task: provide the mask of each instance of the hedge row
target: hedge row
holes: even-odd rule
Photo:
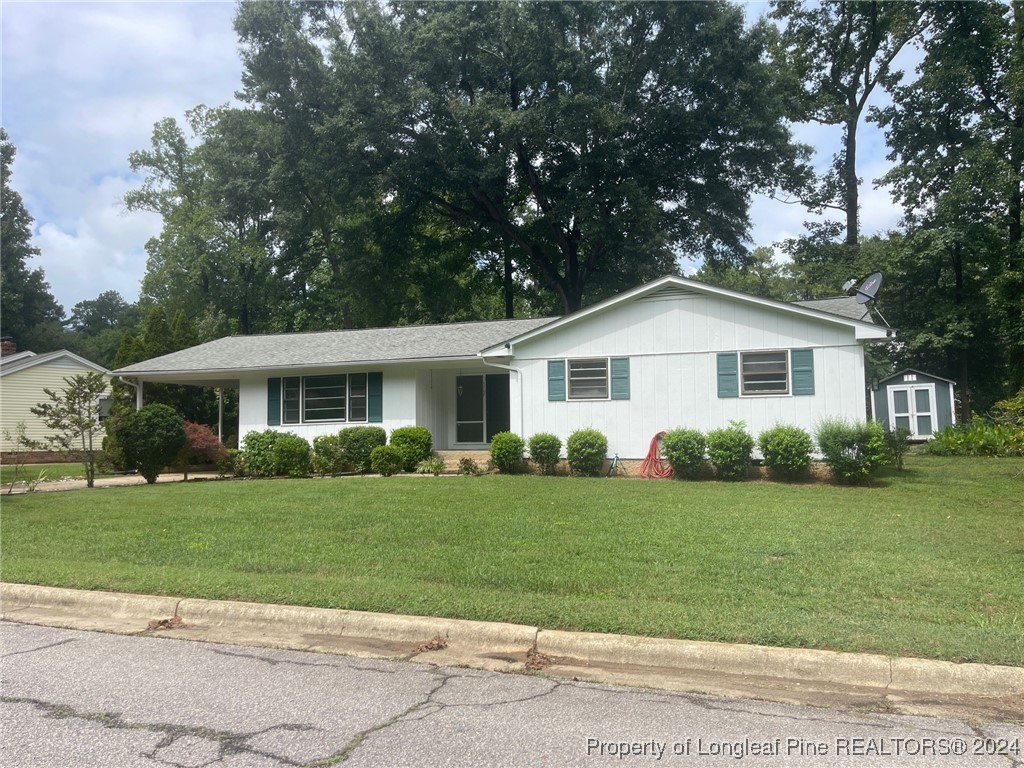
[[[385,429],[373,426],[355,426],[342,429],[337,434],[314,437],[312,446],[303,438],[293,433],[270,430],[249,433],[245,437],[240,451],[229,452],[220,468],[224,473],[239,476],[265,477],[280,476],[302,477],[315,472],[321,476],[353,472],[366,473],[371,471],[386,475],[401,471],[411,471],[432,455],[432,436],[426,427],[404,427],[393,430],[389,445]]]
[[[834,478],[840,482],[851,483],[866,479],[884,464],[901,461],[906,438],[900,435],[886,435],[880,424],[873,422],[852,423],[842,419],[826,419],[817,426],[814,441],[808,432],[796,426],[778,425],[761,433],[757,440],[747,432],[742,422],[731,422],[729,427],[711,431],[705,435],[697,430],[680,428],[666,433],[662,441],[662,454],[672,467],[674,476],[678,478],[696,478],[709,463],[719,478],[726,480],[744,480],[747,476],[755,443],[763,456],[763,463],[777,479],[794,480],[805,476],[811,463],[815,442]]]

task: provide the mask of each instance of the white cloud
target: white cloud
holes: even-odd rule
[[[121,202],[124,192],[140,183],[127,166],[129,152],[149,147],[153,124],[168,115],[182,121],[185,111],[199,104],[216,105],[231,101],[240,84],[241,69],[233,27],[233,3],[153,3],[77,2],[73,3],[4,3],[1,10],[3,122],[17,150],[12,181],[36,222],[35,243],[43,252],[32,264],[43,267],[54,294],[65,310],[106,290],[118,290],[129,300],[136,299],[145,264],[144,242],[159,231],[159,220],[149,214],[124,214]]]
[[[42,254],[33,261],[33,266],[42,266],[52,290],[67,312],[79,301],[91,299],[108,290],[116,290],[131,301],[137,297],[146,262],[146,256],[143,246],[148,239],[159,233],[161,226],[160,216],[144,213],[127,215],[123,210],[122,197],[132,184],[121,178],[109,177],[102,180],[88,199],[78,218],[68,227],[48,221],[39,227],[34,240]]]

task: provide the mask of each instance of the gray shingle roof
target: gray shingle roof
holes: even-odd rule
[[[797,301],[792,303],[808,308],[863,322],[874,323],[871,313],[865,305],[857,303],[855,296],[839,296],[821,299]]]
[[[451,359],[475,357],[480,351],[550,322],[553,318],[529,319],[405,326],[392,328],[227,337],[118,369],[115,375],[134,376],[157,373],[197,373],[207,371],[235,371],[261,369],[344,365],[353,363]]]

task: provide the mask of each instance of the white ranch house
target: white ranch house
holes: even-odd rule
[[[864,344],[889,338],[893,330],[873,323],[864,308],[848,297],[792,304],[757,297],[669,275],[564,317],[224,338],[117,370],[113,374],[144,388],[146,381],[239,388],[239,436],[269,428],[293,432],[309,440],[354,424],[379,424],[387,430],[412,425],[428,427],[439,450],[484,450],[495,433],[510,430],[526,438],[538,432],[552,432],[564,440],[578,428],[593,427],[607,435],[610,455],[642,459],[657,431],[682,426],[708,431],[742,420],[754,436],[777,423],[796,424],[810,431],[825,417],[865,418]]]

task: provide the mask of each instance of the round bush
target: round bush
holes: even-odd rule
[[[345,462],[352,469],[361,473],[370,472],[370,454],[375,447],[386,445],[387,439],[386,431],[382,427],[372,426],[356,426],[343,429],[337,435],[342,456]]]
[[[402,453],[396,447],[384,445],[373,448],[370,455],[370,465],[373,472],[386,477],[393,475],[401,471],[404,466],[405,459]]]
[[[581,429],[571,434],[566,443],[568,464],[574,473],[586,476],[596,476],[600,474],[608,449],[606,437],[596,429]]]
[[[521,471],[523,462],[523,454],[525,447],[525,441],[516,434],[509,432],[496,433],[492,438],[490,449],[491,460],[499,472],[511,474]]]
[[[350,465],[346,460],[341,447],[341,441],[339,435],[322,435],[314,438],[313,443],[313,470],[320,476],[339,474],[350,469]]]
[[[678,478],[693,478],[697,476],[705,463],[705,456],[707,444],[704,434],[698,430],[678,428],[667,432],[662,438],[661,454],[669,463],[672,468],[674,476]]]
[[[877,422],[862,422],[852,423],[837,418],[821,421],[816,430],[816,438],[825,461],[837,481],[845,483],[854,483],[868,478],[877,468],[885,463],[887,454],[883,427]]]
[[[559,461],[562,444],[560,439],[556,435],[549,433],[538,433],[529,439],[529,450],[530,458],[540,469],[543,474],[552,476]]]
[[[765,464],[772,473],[787,479],[793,479],[805,473],[810,464],[813,445],[811,436],[804,430],[795,426],[778,425],[760,434],[758,443]]]
[[[432,452],[432,437],[430,432],[427,428],[419,426],[397,428],[391,433],[390,442],[391,447],[397,449],[403,457],[403,470],[412,472],[420,462],[430,457]]]
[[[271,477],[277,474],[273,452],[274,445],[282,433],[269,429],[261,432],[251,432],[245,435],[242,445],[242,461],[247,475],[255,477]]]
[[[707,437],[708,454],[720,479],[734,481],[746,479],[751,461],[751,456],[754,446],[754,439],[746,431],[742,422],[731,422],[731,426],[710,432]]]
[[[312,467],[312,455],[309,443],[304,439],[292,433],[282,433],[274,443],[272,451],[275,475],[285,475],[291,477],[302,477],[310,474]]]
[[[154,483],[161,469],[171,463],[185,444],[186,438],[181,416],[172,408],[162,404],[150,404],[125,419],[117,434],[128,465],[138,470],[148,483]]]

